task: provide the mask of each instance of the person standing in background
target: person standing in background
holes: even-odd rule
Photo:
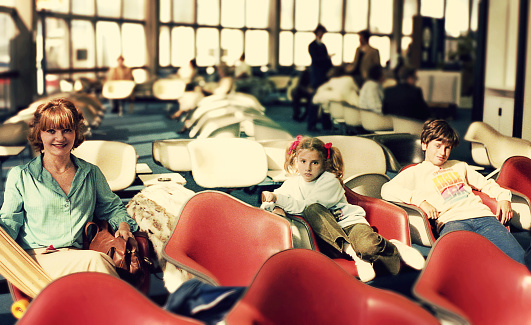
[[[364,81],[368,79],[369,72],[372,67],[376,65],[380,65],[381,66],[379,50],[370,46],[369,41],[371,35],[368,30],[363,30],[358,33],[360,45],[356,50],[353,63],[353,75],[354,79],[361,88],[364,82]]]
[[[315,40],[310,43],[308,48],[311,59],[311,68],[310,73],[311,85],[314,90],[327,81],[327,74],[332,65],[332,63],[325,44],[322,41],[322,37],[328,31],[323,25],[319,24],[314,31],[315,36]],[[310,105],[307,117],[308,126],[307,124],[308,131],[316,131],[317,129],[316,125],[318,120],[318,106],[314,105]]]
[[[121,54],[117,59],[117,66],[110,68],[108,73],[107,80],[130,80],[134,81],[131,68],[127,67],[124,63],[124,58]],[[120,101],[116,100],[111,100],[112,113],[120,113]]]

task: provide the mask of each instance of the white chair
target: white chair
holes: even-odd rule
[[[406,133],[414,135],[420,135],[423,128],[424,122],[418,120],[397,116],[391,116],[393,127],[393,131],[397,133]]]
[[[341,124],[345,123],[344,108],[344,104],[341,102],[334,101],[330,101],[328,104],[328,110],[334,123]]]
[[[391,117],[380,114],[373,111],[368,110],[360,108],[360,115],[362,126],[365,130],[372,132],[393,131],[393,121]]]
[[[207,121],[199,132],[197,133],[196,138],[201,139],[218,137],[231,138],[240,138],[241,129],[240,125],[246,118],[242,116],[226,116],[215,119],[211,119]]]
[[[176,100],[180,98],[184,93],[186,85],[184,81],[176,78],[165,78],[163,79],[159,79],[154,82],[152,88],[153,93],[154,97],[160,100]]]
[[[244,116],[251,116],[249,117],[258,116],[265,116],[262,112],[258,111],[253,108],[244,108],[233,106],[229,104],[229,105],[208,111],[201,115],[195,122],[191,128],[190,127],[189,137],[193,138],[198,134],[205,125],[208,122],[215,119],[239,115]]]
[[[133,96],[133,92],[136,85],[135,81],[129,80],[110,80],[103,83],[102,94],[103,97],[112,100],[122,100],[130,98]],[[130,103],[129,111],[132,112],[133,110],[133,102]],[[120,105],[120,114],[122,114],[122,105]]]
[[[267,175],[275,182],[281,182],[285,181],[288,176],[284,168],[285,157],[287,149],[295,139],[290,139],[270,140],[258,141],[263,147],[265,151],[267,157],[268,169]]]
[[[343,112],[345,125],[351,127],[360,127],[362,126],[360,109],[357,107],[348,105],[344,105],[344,110]]]
[[[72,153],[76,156],[99,167],[106,179],[112,191],[117,191],[125,189],[133,183],[136,177],[137,154],[135,149],[132,145],[120,142],[99,140],[85,140],[78,148],[74,149]]]
[[[354,176],[344,180],[344,184],[349,188],[355,192],[362,195],[380,199],[382,199],[381,194],[381,187],[391,179],[385,174],[371,173],[365,174]]]
[[[475,121],[470,124],[464,137],[464,140],[471,142],[471,151],[472,157],[475,163],[484,166],[491,166],[497,169],[501,167],[506,159],[512,156],[522,156],[531,157],[531,142],[527,140],[503,135],[488,124],[483,122]]]
[[[178,172],[191,171],[192,167],[191,166],[190,156],[187,145],[194,139],[168,139],[166,140],[157,140],[152,143],[152,154],[154,162],[172,171]]]
[[[345,167],[343,179],[348,179],[353,176],[371,173],[382,174],[386,174],[386,156],[381,146],[374,140],[362,137],[337,135],[338,136],[318,136],[324,143],[331,142],[333,146],[337,147],[340,151],[342,155]]]
[[[267,162],[267,157],[263,147],[258,142],[241,138],[210,138],[206,139],[198,139],[193,141],[188,144],[191,162],[193,178],[198,185],[205,188],[234,188],[247,187],[259,184],[266,178],[268,169]]]

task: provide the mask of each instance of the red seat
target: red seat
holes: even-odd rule
[[[201,324],[201,322],[173,314],[156,305],[126,282],[106,274],[91,272],[84,272],[71,274],[57,279],[40,292],[30,304],[24,316],[16,323],[22,325],[30,324],[49,325],[76,324],[80,325],[105,324]]]
[[[398,294],[369,286],[358,281],[321,253],[304,249],[292,249],[275,254],[263,265],[241,300],[235,305],[226,318],[227,324],[364,324],[368,325],[393,324],[439,324],[435,317],[415,303]]]
[[[446,234],[437,240],[428,257],[427,264],[418,279],[413,289],[413,293],[425,303],[431,306],[440,319],[448,321],[453,324],[463,324],[467,322],[471,324],[491,325],[506,324],[529,324],[531,316],[531,274],[524,265],[514,261],[484,237],[469,231],[456,231]]]
[[[275,253],[293,247],[289,222],[281,217],[274,214],[247,204],[229,195],[218,191],[204,191],[196,194],[185,203],[176,226],[171,236],[163,248],[163,256],[171,263],[182,269],[213,285],[232,286],[246,286],[250,284],[257,271],[268,258]]]
[[[411,240],[409,230],[409,224],[407,214],[403,209],[381,199],[374,198],[355,193],[349,187],[344,186],[346,198],[349,203],[362,207],[366,213],[366,218],[370,225],[381,235],[387,239],[396,239],[406,244],[411,246]],[[355,276],[358,276],[357,268],[353,260],[349,259],[337,258],[333,260],[349,273]],[[315,236],[312,231],[314,242],[317,243]],[[318,245],[316,244],[316,250],[319,251]],[[304,220],[301,216],[300,219]]]

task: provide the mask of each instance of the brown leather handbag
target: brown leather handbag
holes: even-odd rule
[[[134,239],[130,238],[126,241],[124,238],[114,236],[112,228],[107,221],[98,221],[98,223],[92,222],[88,222],[85,226],[84,234],[85,242],[85,248],[101,252],[111,257],[115,264],[118,274],[124,279],[130,282],[134,282],[144,272],[142,264],[143,260],[134,244]]]

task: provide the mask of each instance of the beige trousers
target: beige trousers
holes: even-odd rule
[[[61,248],[56,252],[44,254],[45,248],[38,248],[40,249],[27,250],[28,254],[37,261],[50,276],[52,279],[56,279],[62,276],[73,273],[82,272],[97,272],[106,273],[114,276],[119,277],[116,271],[114,263],[110,257],[105,254],[91,250],[84,250],[72,248]]]

